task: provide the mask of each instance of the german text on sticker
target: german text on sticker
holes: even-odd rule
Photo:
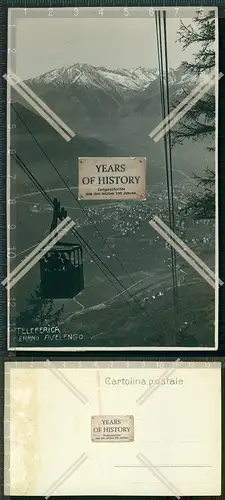
[[[118,416],[105,416],[99,415],[97,416],[92,416],[91,421],[91,434],[93,442],[134,442],[134,418],[132,415]]]

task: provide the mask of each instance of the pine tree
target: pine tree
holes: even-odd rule
[[[28,328],[48,326],[58,326],[59,320],[64,310],[64,306],[56,310],[54,309],[54,300],[43,300],[41,297],[40,287],[37,287],[34,292],[27,301],[26,309],[22,312],[21,312],[17,318],[17,327]]]
[[[199,44],[200,48],[194,56],[193,62],[183,62],[182,66],[185,73],[192,74],[197,79],[203,74],[214,73],[215,67],[215,12],[211,11],[205,16],[200,15],[200,10],[194,21],[194,26],[188,25],[181,21],[180,28],[178,34],[178,40],[182,45],[184,50],[194,44]],[[178,128],[173,134],[173,145],[178,144],[182,144],[185,139],[190,138],[194,141],[198,141],[202,139],[207,139],[208,144],[207,149],[212,152],[215,151],[214,143],[215,137],[215,96],[212,89],[201,98],[189,111],[179,123]],[[198,194],[194,194],[190,196],[187,204],[184,210],[195,218],[201,218],[210,219],[215,217],[215,172],[206,166],[205,175],[201,178],[195,175],[193,175],[202,191]],[[184,90],[181,96],[182,100],[189,94],[190,88]]]

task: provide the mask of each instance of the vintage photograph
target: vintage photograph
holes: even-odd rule
[[[218,69],[217,9],[175,8],[165,9],[43,9],[9,9],[7,88],[7,235],[8,257],[7,276],[3,284],[8,292],[8,348],[38,350],[191,350],[218,349],[218,290],[220,285],[218,263],[217,128],[219,74]]]

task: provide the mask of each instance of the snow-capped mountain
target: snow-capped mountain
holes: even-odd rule
[[[142,67],[109,69],[105,67],[97,67],[84,63],[77,63],[71,66],[65,66],[50,71],[26,82],[31,89],[73,129],[79,134],[109,141],[118,135],[118,141],[133,127],[136,141],[143,126],[143,120],[146,120],[146,128],[151,121],[157,122],[161,114],[160,81],[158,68],[146,68]],[[168,76],[170,99],[179,98],[184,89],[190,90],[193,86],[193,76],[185,73],[182,65],[175,70],[170,68]],[[15,100],[20,103],[20,98],[16,94]]]
[[[147,68],[141,67],[133,68],[111,69],[104,67],[97,67],[87,64],[81,63],[77,63],[71,66],[65,66],[50,71],[28,81],[31,85],[51,84],[57,87],[63,87],[68,88],[75,84],[78,88],[82,86],[88,88],[95,87],[108,91],[116,88],[117,93],[128,91],[144,91],[153,82],[159,77],[159,71],[155,68]],[[196,78],[195,76],[184,73],[182,66],[181,66],[175,70],[170,68],[169,72],[168,79],[170,85],[185,83],[195,83]]]
[[[135,68],[114,70],[102,67],[95,67],[85,64],[75,64],[75,65],[54,70],[27,81],[28,86],[76,133],[75,139],[63,148],[63,141],[57,136],[57,148],[55,144],[55,136],[50,133],[51,127],[46,129],[46,124],[20,95],[12,88],[12,100],[19,105],[19,114],[33,132],[39,136],[41,141],[47,144],[46,148],[60,164],[69,159],[70,153],[74,160],[78,156],[145,156],[152,162],[152,152],[154,148],[154,176],[154,180],[161,178],[158,170],[165,160],[164,155],[163,143],[153,144],[148,134],[160,123],[162,116],[162,109],[159,74],[157,69]],[[182,91],[186,88],[189,92],[194,85],[193,75],[185,73],[181,65],[177,70],[170,69],[168,77],[170,102],[177,102],[182,96]],[[195,158],[194,145],[185,160],[183,147],[176,150],[177,160],[177,169],[182,164],[189,171]],[[27,135],[26,127],[21,127],[20,121],[15,117],[17,121],[17,135],[24,136],[24,142]]]
[[[117,91],[132,91],[144,90],[158,75],[158,71],[155,69],[149,69],[141,67],[128,69],[111,69],[103,67],[97,67],[87,64],[78,63],[71,66],[64,66],[58,69],[55,69],[40,76],[29,80],[32,84],[53,84],[57,86],[66,86],[67,88],[76,83],[77,86],[94,87],[104,87],[106,91],[113,87],[117,87]]]

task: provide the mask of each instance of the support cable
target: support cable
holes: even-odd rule
[[[28,131],[46,158],[54,169],[57,174],[60,178],[65,186],[73,197],[81,209],[85,214],[87,218],[92,224],[96,230],[99,235],[102,239],[109,250],[112,252],[112,249],[103,235],[97,226],[92,220],[87,210],[86,211],[84,207],[82,204],[75,195],[68,184],[65,180],[60,172],[42,147],[32,132],[21,116],[18,112],[14,107],[12,104],[12,108]],[[135,284],[135,282],[123,263],[118,257],[119,256],[115,255],[117,261],[120,265],[123,270],[130,279],[133,284]]]
[[[78,240],[85,246],[88,253],[89,253],[100,269],[115,288],[121,295],[121,290],[117,288],[115,284],[98,263],[101,262],[101,264],[114,279],[120,286],[129,296],[150,319],[150,317],[144,307],[139,303],[135,297],[130,294],[129,290],[127,290],[121,282],[108,267],[86,241],[75,228],[71,228],[71,230]],[[18,155],[17,153],[12,153],[12,156],[26,174],[35,185],[40,192],[45,198],[54,210],[54,204],[53,202],[39,182],[36,179],[25,164]],[[130,307],[132,307],[130,303],[125,299],[124,299]],[[61,215],[60,219],[63,220],[63,218]]]
[[[162,43],[161,11],[155,12],[157,46],[160,80],[160,89],[162,113],[162,117],[163,121],[169,113],[168,111],[169,107],[168,65],[167,49],[167,45],[165,41],[165,23],[164,26],[164,33],[165,55],[165,78],[164,76],[163,54]],[[174,226],[174,215],[173,192],[173,185],[171,184],[172,178],[172,168],[171,163],[172,159],[171,150],[171,137],[169,138],[165,133],[164,138],[165,164],[166,166],[166,178],[168,202],[169,222],[170,229],[173,230]],[[174,248],[170,244],[172,270],[173,292],[175,335],[177,331],[177,280],[174,255],[175,256]],[[165,93],[165,84],[164,79],[166,80],[167,97]],[[166,104],[166,96],[167,98],[167,107]],[[165,22],[165,16],[164,18],[164,24]]]

